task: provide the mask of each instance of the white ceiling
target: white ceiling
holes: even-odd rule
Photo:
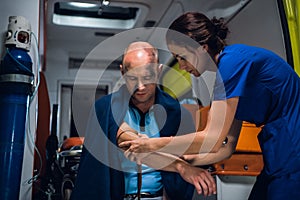
[[[230,18],[235,12],[246,4],[249,0],[191,0],[111,0],[111,5],[129,6],[142,8],[142,12],[134,28],[144,27],[146,21],[156,21],[155,27],[168,27],[173,20],[179,15],[187,11],[191,11],[191,10],[203,12],[212,17],[213,16]],[[69,56],[82,58],[86,56],[96,45],[110,37],[111,36],[95,36],[96,31],[101,34],[116,34],[125,30],[117,29],[110,29],[88,28],[76,27],[57,25],[52,22],[54,7],[55,2],[67,2],[71,0],[48,0],[47,7],[47,26],[46,30],[47,46],[47,58],[51,57],[51,52],[59,51],[63,53],[64,56]],[[136,40],[149,40],[149,35],[145,34],[139,35],[138,31],[134,37],[134,32],[130,32],[133,38],[136,37]],[[100,3],[100,0],[82,0],[80,2],[94,3]],[[79,2],[81,0],[72,0]],[[128,41],[124,41],[126,44]]]
[[[97,32],[101,34],[111,33],[115,34],[125,30],[115,29],[110,29],[88,28],[65,26],[57,25],[52,22],[53,13],[54,9],[54,4],[60,1],[52,0],[48,1],[47,18],[47,30],[46,28],[47,45],[54,46],[61,49],[62,48],[69,52],[69,54],[85,54],[91,50],[96,44],[108,38],[110,36],[96,36],[95,33]],[[157,21],[157,25],[161,24],[161,20],[165,13],[167,13],[171,6],[174,0],[148,0],[150,1],[140,0],[129,1],[123,0],[113,0],[110,5],[122,5],[142,8],[142,12],[134,28],[143,27],[147,20]],[[97,3],[100,1],[84,1],[83,2]],[[146,39],[144,38],[136,38],[139,39]],[[66,0],[59,0],[62,1],[68,1]]]

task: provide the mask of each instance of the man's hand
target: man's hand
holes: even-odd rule
[[[183,179],[188,182],[194,185],[196,190],[198,194],[202,194],[205,196],[209,196],[213,194],[216,194],[216,184],[214,179],[211,175],[207,170],[189,165],[184,165],[179,168],[179,172]]]
[[[123,153],[128,159],[139,164],[144,164],[156,169],[161,170],[171,171],[179,173],[184,180],[194,185],[196,190],[197,190],[198,194],[202,194],[205,196],[209,195],[216,194],[216,184],[214,179],[208,171],[199,167],[195,167],[177,157],[177,156],[160,152],[144,153],[135,153],[128,150]]]

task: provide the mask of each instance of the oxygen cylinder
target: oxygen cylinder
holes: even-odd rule
[[[20,16],[11,16],[9,21],[6,44],[7,50],[0,67],[0,149],[0,200],[15,200],[19,199],[19,194],[21,179],[23,159],[25,140],[25,130],[29,104],[29,100],[32,93],[33,84],[32,61],[28,54],[30,42],[30,35],[31,31],[29,22],[24,18]]]

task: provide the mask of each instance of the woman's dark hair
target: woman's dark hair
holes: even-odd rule
[[[199,44],[202,45],[207,44],[211,55],[215,55],[223,49],[226,44],[225,40],[229,31],[228,27],[225,24],[223,18],[218,19],[214,17],[211,21],[208,17],[201,13],[195,12],[187,12],[179,17],[170,25],[169,30],[177,31],[191,38]],[[167,31],[167,42],[174,42],[180,44],[180,42],[176,41],[179,38],[175,39],[171,31]]]

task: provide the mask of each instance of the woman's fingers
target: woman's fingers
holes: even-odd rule
[[[146,134],[142,134],[140,133],[137,135],[141,138],[149,138]]]
[[[123,148],[128,148],[129,151],[137,153],[143,153],[150,152],[150,150],[149,146],[147,142],[150,139],[146,137],[141,137],[139,138],[134,140],[122,142],[119,145],[119,147],[125,149]]]
[[[136,153],[132,152],[128,149],[129,150],[124,151],[124,156],[129,160],[133,162],[136,162],[138,164],[143,164],[143,162],[142,162],[144,158],[145,158],[150,154],[148,153]]]
[[[127,149],[124,153],[124,156],[129,160],[133,162],[136,162],[138,164],[142,164],[136,153],[132,152],[128,150]]]
[[[131,145],[132,141],[123,141],[125,142],[121,142],[119,145],[120,148],[129,148]]]

